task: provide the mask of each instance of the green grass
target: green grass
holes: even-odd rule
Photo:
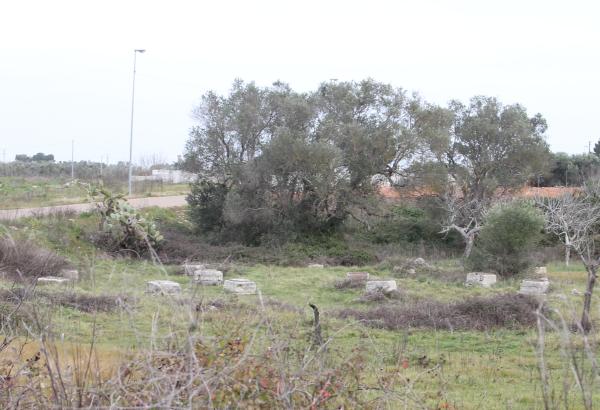
[[[430,407],[442,400],[459,409],[530,409],[543,408],[534,345],[536,338],[535,329],[510,330],[502,329],[485,332],[411,329],[392,331],[370,328],[356,321],[336,319],[333,314],[336,310],[350,307],[365,309],[376,305],[356,302],[362,291],[355,289],[337,290],[333,285],[336,280],[344,278],[347,271],[359,269],[370,272],[373,278],[393,278],[392,270],[369,266],[349,269],[344,267],[309,268],[262,265],[235,266],[225,278],[244,277],[257,282],[273,328],[301,349],[309,343],[311,331],[311,311],[306,304],[314,303],[321,308],[324,336],[333,338],[330,349],[341,352],[343,358],[359,347],[367,354],[366,379],[373,382],[398,370],[399,359],[407,357],[409,365],[404,371],[406,378],[413,380],[415,393]],[[54,334],[63,335],[66,342],[85,345],[89,343],[95,328],[97,349],[107,352],[142,351],[153,346],[166,346],[178,337],[185,338],[192,327],[204,335],[214,336],[233,331],[252,334],[265,313],[260,309],[261,299],[258,295],[237,296],[224,293],[221,287],[200,287],[193,285],[188,277],[177,274],[179,267],[156,265],[147,261],[109,257],[86,240],[86,233],[98,223],[92,215],[85,214],[68,219],[54,218],[24,220],[11,223],[10,233],[32,238],[66,256],[79,268],[82,277],[70,290],[92,294],[126,295],[130,302],[129,308],[109,313],[90,314],[71,308],[48,306],[42,307],[51,319]],[[411,299],[432,299],[450,302],[472,297],[517,291],[519,283],[518,279],[502,281],[493,289],[471,288],[438,280],[433,276],[415,279],[396,278],[399,288]],[[579,263],[567,268],[559,264],[548,265],[553,292],[548,298],[548,305],[578,312],[582,298],[571,294],[572,288],[583,289],[586,274]],[[150,296],[145,293],[145,282],[152,279],[170,279],[182,284],[183,294],[176,297]],[[547,337],[548,366],[558,375],[563,374],[558,335],[550,333]],[[196,315],[194,308],[199,302],[220,299],[226,307]],[[151,214],[166,222],[177,223],[179,216],[174,211],[150,210]],[[574,387],[570,394],[571,408],[582,408]],[[262,329],[256,343],[266,345],[272,343]],[[298,311],[268,304],[272,300],[290,305]],[[441,368],[430,374],[422,375],[428,368],[439,364]],[[555,389],[560,390],[560,377],[553,380]],[[49,286],[46,290],[62,290],[60,286]],[[593,313],[598,320],[598,299]],[[10,283],[0,281],[0,287],[9,287]],[[440,265],[455,265],[451,260]],[[564,292],[565,298],[554,296]]]
[[[86,189],[80,184],[70,184],[67,179],[47,178],[0,177],[0,209],[13,209],[25,207],[38,207],[88,202]],[[153,184],[135,185],[133,197],[144,197],[187,194],[189,190],[189,184]],[[127,193],[127,185],[124,181],[116,186],[108,187],[116,193]]]

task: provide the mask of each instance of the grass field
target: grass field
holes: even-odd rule
[[[309,408],[354,408],[501,409],[544,409],[537,350],[538,337],[535,326],[490,327],[484,330],[460,329],[411,327],[389,330],[372,323],[339,317],[344,309],[367,311],[381,307],[397,308],[421,301],[437,301],[448,304],[464,302],[470,298],[497,296],[517,292],[520,279],[504,280],[491,289],[465,287],[460,281],[449,281],[434,274],[402,278],[385,264],[349,268],[336,266],[321,268],[287,267],[212,260],[211,264],[225,271],[225,278],[242,277],[256,281],[260,295],[238,296],[227,294],[218,286],[195,286],[177,265],[162,265],[149,261],[108,255],[93,246],[86,238],[86,233],[96,225],[95,215],[84,214],[80,216],[61,215],[43,219],[25,219],[5,227],[11,236],[30,239],[68,258],[81,274],[80,280],[71,285],[53,285],[37,288],[43,294],[32,303],[39,326],[13,331],[11,346],[20,346],[18,363],[25,363],[41,351],[51,351],[46,360],[56,356],[64,369],[76,369],[93,349],[95,361],[88,376],[96,382],[110,380],[135,358],[184,351],[192,344],[206,349],[208,367],[231,370],[227,386],[246,385],[239,380],[253,379],[256,370],[256,389],[263,392],[249,403],[241,392],[218,389],[212,403],[216,408],[234,396],[240,406],[250,408],[288,407],[286,403],[307,403]],[[580,389],[563,354],[564,334],[549,330],[545,336],[545,362],[550,374],[549,387],[559,408],[584,408]],[[582,292],[585,281],[583,266],[552,264],[548,266],[552,289],[546,303],[563,313],[569,322],[578,311],[582,299],[572,291]],[[362,288],[337,288],[335,284],[350,270],[368,271],[373,278],[396,278],[401,295],[396,299],[361,302]],[[90,297],[105,296],[113,308],[99,311],[57,301],[53,296],[67,293]],[[175,296],[153,296],[145,293],[145,282],[152,279],[170,279],[182,285],[182,294]],[[307,303],[319,306],[326,348],[312,347],[313,329],[312,312]],[[15,351],[8,348],[0,351],[0,377]],[[571,333],[568,337],[576,355],[584,355],[580,336]],[[592,374],[587,383],[596,403],[600,400],[597,377]],[[175,218],[175,211],[149,210],[150,215]],[[14,289],[15,283],[0,279],[0,291]],[[458,268],[458,261],[438,261],[435,266]],[[281,380],[294,387],[288,397],[282,394]],[[274,366],[267,371],[262,368],[266,356]],[[596,297],[593,308],[596,321],[600,304]],[[294,395],[303,390],[308,391],[306,401]],[[235,371],[228,367],[228,359],[236,362]],[[242,367],[245,359],[253,370]]]
[[[72,183],[68,180],[45,178],[0,177],[0,209],[11,209],[28,207],[49,206],[88,202],[86,187],[77,183]],[[166,184],[143,182],[134,183],[134,197],[172,195],[185,194],[189,192],[189,184]],[[127,193],[127,181],[123,181],[115,186],[110,187],[116,193]]]

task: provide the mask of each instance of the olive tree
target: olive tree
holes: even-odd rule
[[[349,215],[361,220],[354,208],[365,208],[374,191],[373,176],[390,175],[407,167],[424,145],[419,136],[424,120],[419,120],[422,103],[414,97],[408,97],[403,90],[368,79],[360,82],[325,82],[313,93],[296,93],[286,84],[276,83],[270,87],[259,87],[252,83],[235,82],[228,96],[220,96],[211,92],[206,94],[194,112],[198,123],[192,130],[186,147],[184,167],[199,174],[202,180],[219,185],[218,190],[223,212],[203,202],[216,197],[211,187],[204,181],[189,204],[201,206],[198,215],[215,215],[218,221],[203,226],[244,226],[253,238],[277,228],[297,231],[301,227],[319,231],[339,225]]]
[[[456,231],[463,237],[465,244],[464,256],[469,257],[476,237],[480,231],[483,218],[495,197],[515,189],[522,188],[529,178],[545,166],[549,151],[544,135],[547,127],[544,119],[539,113],[530,118],[522,105],[503,105],[494,97],[475,97],[466,105],[456,101],[449,104],[454,116],[453,122],[448,130],[449,140],[445,154],[440,159],[440,163],[446,170],[446,188],[439,196],[448,216],[442,232]]]
[[[536,203],[544,212],[546,220],[546,230],[558,236],[566,246],[573,250],[580,258],[586,269],[587,279],[581,322],[582,329],[587,333],[591,328],[590,311],[592,296],[600,263],[600,257],[598,253],[598,241],[600,233],[600,180],[586,182],[581,191],[567,193],[557,198],[537,198]]]

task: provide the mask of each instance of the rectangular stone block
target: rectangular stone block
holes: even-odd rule
[[[372,292],[379,291],[387,293],[397,290],[397,285],[395,280],[371,280],[366,282],[366,292]]]
[[[201,269],[195,271],[193,275],[193,279],[195,283],[203,285],[220,285],[223,281],[223,272],[218,270],[210,269]]]
[[[183,267],[184,273],[189,276],[194,276],[195,271],[205,269],[205,264],[192,263],[190,264],[184,264]]]
[[[367,272],[347,272],[346,277],[348,279],[353,283],[358,282],[364,282],[368,281],[369,277],[369,273]]]
[[[535,275],[538,276],[547,276],[547,268],[544,266],[540,266],[542,267],[535,267],[534,272]]]
[[[37,283],[41,285],[50,284],[67,284],[72,281],[71,280],[67,278],[52,276],[49,276],[45,277],[40,277],[37,279]]]
[[[154,280],[146,282],[147,290],[148,293],[165,295],[168,294],[177,294],[181,293],[181,286],[177,283],[172,281],[166,280]]]
[[[324,268],[324,265],[322,264],[310,264],[309,263],[308,268]]]
[[[228,279],[230,280],[225,280],[224,285],[224,290],[234,293],[239,294],[255,294],[257,289],[256,283],[252,281],[245,279]]]
[[[62,269],[60,273],[60,277],[61,277],[75,281],[79,279],[79,273],[77,270],[71,269]]]
[[[550,283],[547,279],[543,280],[524,280],[522,281],[519,293],[521,294],[534,295],[543,295],[548,292]]]
[[[468,286],[475,285],[485,287],[490,287],[497,282],[497,278],[495,274],[484,273],[478,272],[467,273],[466,284]]]

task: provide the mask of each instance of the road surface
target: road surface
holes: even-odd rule
[[[95,207],[95,203],[83,203],[81,204],[74,204],[32,208],[25,208],[5,210],[0,210],[0,220],[14,220],[22,217],[35,216],[42,216],[58,212],[72,212],[79,213],[91,210]],[[156,197],[134,198],[127,201],[136,209],[154,206],[164,208],[178,207],[187,205],[186,195],[181,195],[177,196],[168,196]]]

